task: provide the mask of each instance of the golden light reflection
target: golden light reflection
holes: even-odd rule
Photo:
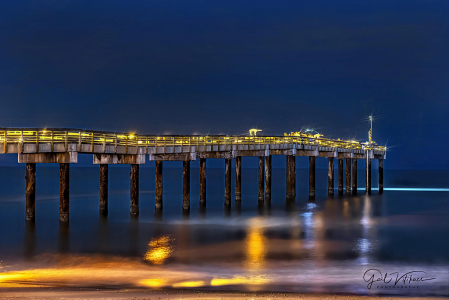
[[[206,285],[204,281],[185,281],[187,282],[182,282],[176,283],[171,286],[175,287],[198,287]]]
[[[263,276],[251,276],[247,277],[241,276],[235,276],[231,278],[215,278],[211,280],[211,286],[215,286],[234,285],[256,285],[265,284],[269,282],[269,279]]]
[[[178,268],[162,268],[158,266],[151,266],[145,263],[140,259],[124,259],[120,257],[104,257],[95,256],[89,257],[79,256],[71,257],[53,256],[59,260],[56,265],[46,268],[40,263],[41,268],[0,272],[0,289],[6,287],[18,287],[22,288],[33,287],[43,287],[70,286],[74,287],[91,286],[137,286],[154,289],[170,287],[177,288],[196,288],[210,286],[241,285],[254,286],[269,283],[272,279],[266,274],[232,274],[226,275],[217,273],[211,274]],[[52,260],[53,255],[46,258]]]
[[[27,272],[9,272],[7,273],[1,273],[0,276],[0,287],[24,287],[22,286],[31,287],[37,287],[40,285],[36,285],[31,283],[37,276],[37,274],[31,274]]]
[[[139,285],[145,286],[147,287],[151,287],[155,288],[164,286],[165,284],[166,286],[166,281],[161,279],[144,279],[139,281]]]
[[[266,240],[263,234],[262,220],[258,218],[250,219],[247,237],[245,241],[245,248],[247,260],[247,266],[251,269],[257,269],[263,267],[265,259],[266,251]]]
[[[160,264],[164,263],[166,259],[172,255],[173,251],[173,246],[171,245],[174,240],[175,239],[167,235],[162,237],[154,238],[150,241],[148,245],[148,249],[144,256],[144,259],[151,262],[155,264]]]

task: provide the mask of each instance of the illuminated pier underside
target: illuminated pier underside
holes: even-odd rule
[[[291,200],[296,197],[296,185],[295,156],[309,156],[309,198],[315,198],[315,158],[320,157],[329,158],[328,193],[333,196],[334,190],[334,158],[338,160],[338,193],[343,194],[343,160],[346,161],[345,181],[346,185],[346,193],[357,193],[356,167],[358,158],[365,160],[366,170],[366,192],[371,193],[371,159],[379,159],[379,192],[383,191],[383,161],[386,157],[386,148],[382,146],[369,146],[353,141],[334,140],[322,138],[299,136],[174,136],[139,135],[131,133],[116,133],[97,131],[82,131],[74,129],[46,129],[0,128],[0,154],[18,153],[18,162],[27,164],[26,219],[34,220],[36,163],[60,163],[60,221],[69,221],[69,163],[77,163],[78,154],[93,154],[93,164],[100,164],[100,213],[107,214],[108,164],[129,164],[131,189],[130,194],[130,212],[136,216],[139,212],[139,164],[145,164],[147,159],[156,162],[155,205],[157,209],[162,209],[163,161],[183,161],[183,210],[190,210],[190,161],[200,161],[200,206],[206,206],[206,159],[225,159],[225,189],[224,202],[227,207],[231,204],[231,160],[236,159],[236,179],[235,200],[241,202],[241,159],[246,156],[259,157],[259,185],[258,200],[263,201],[271,199],[271,155],[286,155],[286,199]]]

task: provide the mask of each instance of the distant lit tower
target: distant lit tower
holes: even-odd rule
[[[373,118],[372,113],[369,117],[370,127],[370,129],[368,133],[369,141],[369,142],[366,152],[366,192],[369,193],[371,192],[370,184],[371,178],[371,167],[370,156],[370,152],[372,148],[372,128]]]
[[[369,117],[370,125],[370,129],[368,133],[369,139],[369,146],[371,149],[372,143],[372,130],[373,118],[372,113]]]
[[[250,136],[256,136],[257,132],[261,132],[263,130],[257,129],[250,129],[249,132]]]

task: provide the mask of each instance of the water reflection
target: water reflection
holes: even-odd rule
[[[162,221],[163,217],[162,209],[160,208],[156,208],[155,210],[154,217],[155,221]]]
[[[204,281],[187,281],[183,282],[179,282],[172,285],[173,287],[177,288],[194,287],[198,287],[206,285],[206,282]]]
[[[171,237],[167,235],[154,238],[148,243],[148,249],[144,256],[145,260],[153,263],[154,264],[162,264],[171,256],[173,252],[173,248],[172,244],[175,239]]]
[[[138,217],[131,215],[130,218],[129,228],[128,232],[129,244],[129,252],[128,252],[130,256],[138,256],[140,255],[139,248],[139,221]]]
[[[143,279],[138,282],[138,284],[144,286],[154,288],[162,287],[167,285],[167,281],[162,279]]]
[[[306,211],[301,214],[304,233],[304,242],[303,247],[306,252],[308,257],[313,260],[319,261],[324,259],[326,255],[325,250],[326,250],[325,237],[325,228],[324,213],[321,211],[317,211],[317,205],[313,202],[309,202],[306,206]]]
[[[107,253],[108,249],[109,241],[109,236],[108,217],[103,214],[99,214],[98,227],[98,238],[99,248],[100,252],[105,253]]]
[[[220,286],[239,285],[259,285],[268,283],[270,281],[267,277],[260,275],[256,276],[235,276],[231,278],[213,278],[210,283],[211,286]]]
[[[264,266],[266,251],[266,245],[267,241],[263,235],[263,220],[257,217],[249,220],[248,227],[248,233],[245,241],[245,245],[246,257],[247,261],[246,264],[249,269],[259,269]]]
[[[59,253],[68,253],[70,250],[69,222],[59,222],[59,238],[58,243]]]
[[[25,235],[25,239],[24,256],[26,260],[30,260],[34,257],[35,253],[36,242],[35,231],[35,222],[33,221],[28,221],[26,222]]]
[[[224,207],[224,216],[227,217],[231,217],[232,208],[230,204],[225,204]]]
[[[235,210],[236,216],[240,216],[241,214],[241,201],[235,201]]]
[[[361,237],[357,241],[357,250],[359,253],[358,263],[362,265],[367,265],[371,262],[370,259],[370,254],[373,250],[374,244],[376,237],[376,233],[374,225],[374,221],[372,217],[373,213],[372,202],[370,196],[366,195],[364,198],[363,210],[362,215],[360,221],[362,228]]]

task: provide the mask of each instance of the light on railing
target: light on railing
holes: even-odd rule
[[[130,134],[128,137],[131,139],[133,139],[135,137],[134,134]]]

